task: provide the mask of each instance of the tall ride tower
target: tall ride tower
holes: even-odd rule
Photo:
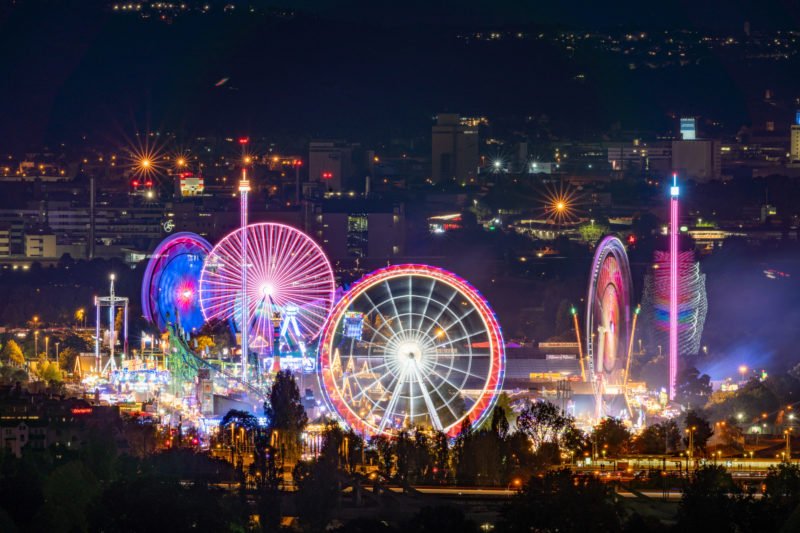
[[[245,148],[249,140],[248,138],[240,138],[239,142],[242,147],[242,177],[239,183],[240,203],[241,249],[241,278],[242,282],[241,289],[242,298],[241,307],[241,343],[242,381],[246,384],[248,380],[249,352],[249,341],[248,337],[249,329],[249,306],[247,290],[247,235],[248,213],[248,193],[250,189],[249,183],[246,172],[246,166],[248,159]]]
[[[673,183],[670,189],[670,281],[669,320],[669,399],[674,401],[676,393],[678,346],[678,258],[678,248],[679,222],[678,217],[679,199],[679,188],[677,184],[677,173],[673,173]]]

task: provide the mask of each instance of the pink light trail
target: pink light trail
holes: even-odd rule
[[[678,223],[679,189],[677,185],[677,173],[674,173],[671,191],[670,256],[670,276],[669,329],[669,399],[674,401],[676,393],[678,349],[678,236],[679,230]]]

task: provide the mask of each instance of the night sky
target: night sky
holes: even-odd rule
[[[699,29],[724,27],[741,34],[745,19],[756,29],[798,26],[797,9],[756,2],[661,2],[646,6],[628,1],[603,2],[415,1],[401,3],[312,1],[253,4],[262,9],[271,5],[299,9],[291,19],[239,12],[180,15],[167,22],[110,12],[104,2],[24,1],[0,4],[0,53],[3,75],[0,79],[0,151],[38,148],[43,144],[83,139],[100,142],[137,130],[167,129],[188,137],[240,131],[277,137],[334,137],[373,142],[427,134],[432,114],[443,110],[504,117],[548,114],[568,134],[597,134],[619,120],[624,128],[666,128],[671,111],[714,115],[735,129],[749,120],[746,101],[763,78],[784,80],[787,87],[796,86],[796,75],[744,68],[711,57],[701,65],[675,72],[630,72],[620,60],[599,55],[570,56],[548,42],[532,41],[465,44],[455,36],[476,28],[533,30],[572,27],[601,28],[629,24],[637,30],[660,27]],[[213,84],[226,76],[230,81],[220,88]]]

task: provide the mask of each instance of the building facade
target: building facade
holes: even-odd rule
[[[437,118],[437,122],[432,128],[432,155],[431,178],[434,182],[440,182],[444,180],[454,180],[458,182],[465,182],[470,179],[477,177],[479,164],[478,147],[478,128],[460,123],[458,114],[440,113]]]

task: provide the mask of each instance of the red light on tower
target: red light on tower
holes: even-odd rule
[[[628,239],[628,243],[631,244],[635,244],[636,240],[636,237],[633,235],[629,235]]]
[[[245,137],[242,137],[238,139],[238,143],[241,145],[244,145],[249,143],[249,138]]]
[[[333,173],[331,172],[323,172],[322,174],[322,178],[325,179],[332,179],[333,177]]]

